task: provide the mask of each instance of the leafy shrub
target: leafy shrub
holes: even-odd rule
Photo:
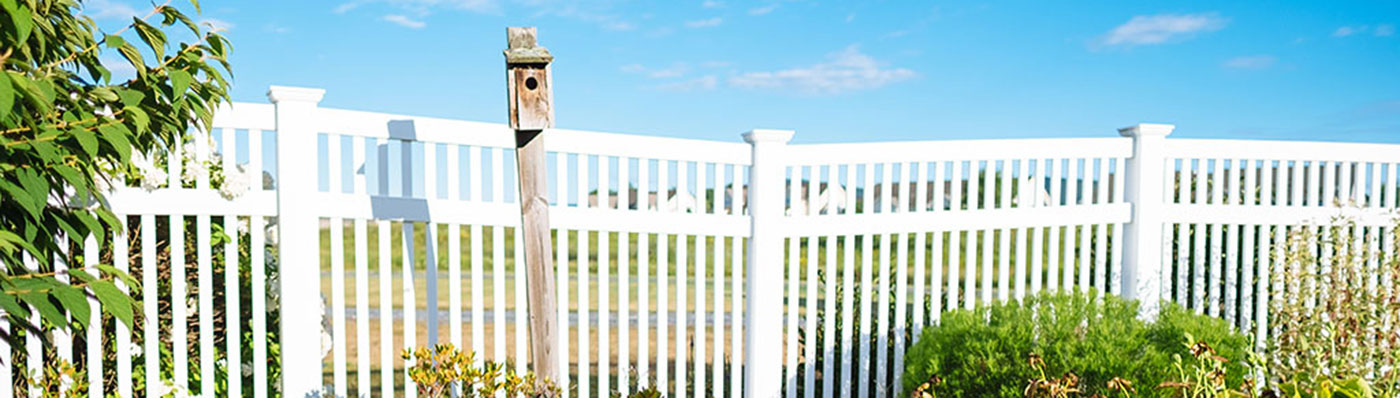
[[[537,381],[533,374],[519,375],[502,364],[491,362],[476,363],[473,353],[460,351],[450,344],[439,344],[430,349],[425,347],[414,350],[406,349],[401,356],[405,361],[412,364],[407,371],[409,377],[417,386],[417,391],[420,396],[431,398],[454,396],[473,398],[502,396],[519,397],[554,397],[558,395],[552,385],[547,382]],[[459,393],[453,393],[454,386],[461,389]]]
[[[1121,376],[1141,386],[1156,386],[1171,377],[1174,353],[1181,352],[1181,343],[1188,332],[1218,349],[1219,355],[1227,359],[1225,366],[1232,385],[1240,382],[1248,345],[1246,338],[1232,332],[1225,322],[1194,314],[1173,304],[1166,304],[1157,321],[1150,323],[1138,320],[1138,303],[1113,296],[1090,292],[1086,294],[1043,294],[1027,298],[1024,302],[1006,302],[944,313],[941,324],[925,329],[921,338],[907,353],[903,388],[906,394],[934,375],[944,380],[939,393],[955,397],[1023,397],[1027,380],[1035,380],[1045,374],[1058,375],[1074,372],[1077,383],[1087,392],[1108,386],[1110,381]],[[1170,392],[1143,387],[1141,396],[1168,396]],[[1026,365],[1026,359],[1031,353],[1042,360],[1041,368]]]
[[[1378,396],[1400,396],[1400,318],[1400,285],[1392,280],[1400,274],[1400,256],[1383,254],[1375,227],[1367,231],[1348,219],[1338,219],[1320,228],[1309,226],[1293,228],[1280,265],[1273,278],[1274,296],[1270,301],[1269,320],[1274,336],[1268,348],[1270,381],[1286,390],[1305,391],[1311,389],[1335,390],[1340,386],[1366,386],[1377,391]],[[1392,245],[1400,242],[1400,235],[1391,233]]]

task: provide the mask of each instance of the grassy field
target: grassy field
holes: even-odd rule
[[[496,232],[490,227],[481,227],[480,236],[482,282],[481,293],[484,310],[515,311],[515,267],[513,229],[503,228],[499,235],[504,238],[503,266],[499,273],[494,262]],[[638,289],[638,264],[639,234],[606,233],[610,256],[607,262],[609,306],[611,311],[620,311],[624,304],[635,315],[641,301],[636,296]],[[600,232],[587,232],[589,240],[587,267],[589,277],[580,285],[578,278],[579,231],[569,231],[568,292],[558,292],[568,298],[568,309],[573,312],[580,308],[577,296],[580,286],[588,288],[588,308],[596,312],[600,285],[597,275],[600,269],[599,252]],[[724,315],[732,310],[729,300],[731,292],[732,239],[705,237],[704,241],[706,253],[704,272],[706,276],[704,303],[707,313],[712,313],[715,275],[723,275]],[[345,276],[345,308],[353,309],[356,304],[355,258],[353,230],[347,222],[344,228],[344,266],[340,269],[333,268],[330,259],[331,246],[329,229],[322,228],[321,250],[322,292],[328,299],[331,295],[331,272],[343,272]],[[380,345],[385,343],[379,336],[379,321],[386,319],[372,316],[365,321],[347,317],[347,362],[351,392],[356,388],[357,346],[355,321],[370,322],[371,379],[376,392],[380,381],[378,372],[385,364],[379,358]],[[657,253],[657,234],[649,237],[651,248],[648,261],[649,293],[647,300],[651,311],[655,311],[659,292],[658,281],[666,280],[668,296],[667,312],[677,311],[677,275],[674,261],[668,262],[665,268],[658,268]],[[511,316],[504,325],[494,324],[491,315],[486,315],[483,325],[484,339],[480,342],[481,358],[495,360],[494,353],[500,349],[514,360],[515,325]],[[419,309],[427,307],[426,252],[426,233],[422,223],[414,231],[414,266],[413,294]],[[390,259],[393,265],[390,296],[396,309],[401,307],[404,295],[402,262],[403,236],[400,223],[392,223],[389,231],[391,240]],[[472,228],[460,227],[462,309],[467,311],[477,310],[473,307],[472,264]],[[381,231],[373,223],[367,228],[368,248],[368,295],[371,309],[378,309],[380,296],[378,235]],[[943,286],[947,284],[950,278],[956,279],[960,288],[966,285],[964,265],[980,263],[981,246],[969,247],[968,234],[986,235],[999,240],[998,231],[964,233],[959,242],[964,254],[956,271],[941,266]],[[446,226],[438,226],[436,247],[438,260],[437,288],[439,309],[445,313],[448,309],[449,288]],[[823,267],[826,259],[825,241],[812,245],[804,240],[796,253],[801,258],[797,276],[806,279],[806,263]],[[683,279],[687,284],[685,314],[693,313],[695,307],[695,251],[698,237],[687,237],[688,266]],[[628,297],[618,297],[618,242],[625,237],[629,243],[629,279],[624,282]],[[392,343],[397,385],[402,386],[401,361],[396,358],[404,347],[402,338],[404,325],[401,319],[393,319],[394,337]],[[577,370],[577,327],[569,327],[569,354],[572,376]],[[462,327],[464,339],[458,346],[470,348],[478,345],[472,339],[472,317],[464,314]],[[588,357],[594,362],[598,361],[597,324],[595,320],[590,328]],[[419,345],[427,342],[425,314],[420,310],[415,328]],[[1061,243],[1073,254],[1078,238],[1066,243],[1066,237],[1075,237],[1072,229],[1061,229]],[[888,255],[890,267],[896,264],[892,259],[898,252],[883,253],[879,236],[873,244],[875,259]],[[671,323],[668,338],[672,346],[667,354],[667,360],[674,360],[676,354],[674,345],[675,325]],[[859,239],[853,246],[857,269],[864,255],[863,244]],[[494,303],[498,276],[505,286],[503,303]],[[449,339],[449,326],[445,319],[439,326],[439,338],[446,343]],[[615,325],[610,336],[613,358],[617,355],[618,329]],[[678,239],[672,235],[666,240],[673,260]],[[926,239],[926,262],[932,265],[932,239]],[[838,265],[845,257],[845,244],[835,247]],[[651,330],[650,340],[652,356],[648,361],[655,362],[655,330]],[[503,342],[493,341],[497,326],[501,328],[507,339]],[[1026,243],[1027,238],[1012,230],[1012,242]],[[1062,276],[1060,269],[1046,266],[1042,278],[1052,272]],[[633,356],[638,352],[636,330],[632,330]],[[714,257],[714,244],[718,241],[723,245],[720,257]],[[914,256],[913,239],[909,235],[907,255]],[[998,251],[994,249],[989,264],[999,264]],[[795,292],[799,300],[806,297],[805,285]],[[713,348],[713,338],[707,330],[707,352]],[[687,336],[693,336],[694,322],[688,322]],[[1049,251],[1043,241],[1041,246],[1048,265]],[[946,238],[941,241],[946,256],[950,245]],[[658,279],[657,269],[664,270],[669,278]],[[980,269],[972,277],[980,289]],[[327,365],[325,376],[329,385],[332,368]],[[619,373],[615,367],[611,373],[615,378]],[[596,367],[590,374],[595,378],[598,373]],[[993,286],[1000,285],[1003,281],[993,280]],[[800,303],[794,299],[789,305]],[[1088,248],[1097,247],[1091,242]],[[907,275],[913,279],[913,271]]]

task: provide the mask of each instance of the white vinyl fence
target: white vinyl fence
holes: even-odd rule
[[[565,397],[603,397],[652,385],[675,398],[886,398],[900,393],[904,349],[945,311],[1054,291],[1095,289],[1144,300],[1145,314],[1155,313],[1158,298],[1175,301],[1264,336],[1271,263],[1287,229],[1345,213],[1369,242],[1391,242],[1390,214],[1396,207],[1400,145],[1168,139],[1172,126],[1143,124],[1104,138],[991,140],[789,145],[791,131],[754,130],[738,143],[557,130],[546,132],[555,254],[560,364],[530,364],[523,249],[514,241],[519,219],[512,132],[502,125],[320,108],[321,90],[273,86],[269,104],[236,103],[216,114],[214,132],[194,138],[190,163],[174,152],[161,170],[168,181],[120,187],[109,200],[128,225],[125,236],[89,238],[74,246],[91,263],[105,258],[142,281],[144,313],[135,331],[110,321],[79,336],[57,336],[50,347],[31,335],[20,348],[0,344],[0,376],[10,382],[39,367],[46,355],[73,360],[89,377],[91,395],[150,396],[173,389],[191,395],[414,396],[399,355],[404,348],[449,342],[516,369],[558,365],[569,377]],[[25,395],[25,383],[0,383],[0,396]]]

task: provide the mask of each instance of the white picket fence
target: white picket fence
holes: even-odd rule
[[[1155,313],[1157,298],[1169,299],[1264,336],[1271,260],[1288,227],[1346,214],[1370,242],[1391,242],[1391,214],[1399,205],[1400,145],[1168,139],[1172,126],[1143,124],[1104,138],[989,140],[790,145],[791,131],[756,130],[743,135],[748,144],[562,130],[546,132],[555,253],[560,355],[560,374],[571,374],[564,396],[601,397],[654,384],[670,397],[886,398],[900,393],[904,349],[944,311],[1024,297],[1041,291],[1096,289],[1144,300],[1145,314]],[[529,366],[523,249],[513,241],[519,221],[512,133],[503,125],[320,108],[321,90],[273,86],[269,104],[236,103],[216,114],[212,145],[194,141],[197,160],[219,152],[224,170],[250,170],[250,190],[233,200],[224,199],[201,167],[190,187],[181,187],[182,162],[168,162],[165,188],[122,187],[111,196],[111,206],[129,222],[127,236],[83,242],[92,262],[103,252],[149,287],[166,278],[170,288],[142,290],[143,326],[131,332],[112,322],[47,346],[31,335],[22,348],[0,344],[4,381],[37,368],[46,349],[88,371],[91,395],[148,396],[167,380],[187,394],[414,396],[398,355],[403,348],[449,342],[525,371]],[[280,316],[278,340],[268,340],[269,310]],[[247,277],[213,265],[248,263]],[[0,383],[0,396],[24,395],[11,383]],[[152,354],[166,347],[171,366]],[[250,258],[237,258],[246,235]],[[252,332],[249,356],[240,337]],[[171,275],[156,274],[163,260]]]

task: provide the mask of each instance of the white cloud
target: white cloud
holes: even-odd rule
[[[236,25],[230,22],[224,20],[213,18],[206,18],[200,21],[202,24],[207,26],[213,30],[219,32],[227,32],[233,29]]]
[[[1275,57],[1267,55],[1258,55],[1254,56],[1241,56],[1232,58],[1225,61],[1222,65],[1227,68],[1234,69],[1238,69],[1255,70],[1266,69],[1274,65],[1278,61]]]
[[[773,4],[768,6],[753,8],[748,10],[748,14],[752,16],[759,16],[768,14],[776,10],[779,6],[779,4]]]
[[[389,5],[406,13],[424,17],[439,9],[452,9],[484,14],[499,13],[500,5],[497,0],[352,0],[340,4],[333,9],[333,13],[343,14],[368,4],[379,3]]]
[[[137,17],[139,13],[136,9],[125,3],[107,0],[90,0],[82,3],[82,13],[96,20],[113,19],[129,20],[132,17]]]
[[[619,69],[623,72],[633,74],[643,75],[650,78],[657,79],[675,78],[684,76],[688,72],[689,68],[685,63],[676,63],[669,67],[661,68],[649,68],[639,64],[632,64],[624,65]]]
[[[724,2],[713,0],[706,0],[701,3],[702,8],[720,8],[724,6]]]
[[[718,78],[712,75],[706,75],[693,79],[663,84],[656,86],[656,89],[664,91],[684,92],[701,91],[707,91],[715,89],[718,85]]]
[[[1378,37],[1387,37],[1395,35],[1395,26],[1391,24],[1381,24],[1376,27],[1373,34]]]
[[[826,61],[809,66],[766,72],[748,72],[729,78],[728,84],[734,87],[750,89],[761,89],[809,94],[837,94],[850,91],[874,89],[913,78],[918,75],[912,70],[904,68],[885,68],[873,58],[860,52],[859,47],[854,44],[842,50],[829,54]]]
[[[723,19],[719,17],[690,21],[685,22],[685,25],[690,28],[699,28],[712,27],[717,26],[723,23]]]
[[[699,65],[705,68],[722,68],[727,67],[732,65],[732,62],[724,61],[713,60],[711,61],[707,61]]]
[[[278,34],[282,34],[290,32],[291,28],[285,26],[277,25],[269,25],[264,29],[271,33]]]
[[[1351,36],[1362,32],[1366,30],[1366,26],[1343,26],[1338,28],[1333,32],[1332,36],[1338,38]]]
[[[1125,23],[1116,27],[1098,40],[1100,44],[1110,46],[1128,46],[1160,44],[1174,41],[1183,40],[1199,33],[1216,31],[1224,28],[1228,20],[1213,14],[1187,14],[1183,15],[1164,14],[1149,16],[1135,16]]]
[[[389,22],[405,27],[413,29],[420,29],[425,27],[427,23],[417,20],[415,20],[406,16],[397,14],[389,14],[382,17],[383,20]]]

